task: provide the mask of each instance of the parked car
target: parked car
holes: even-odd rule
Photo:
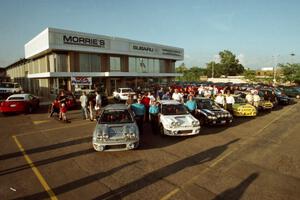
[[[136,93],[132,90],[134,89],[128,88],[121,88],[117,89],[117,90],[113,92],[113,96],[116,100],[121,101],[129,100],[128,99],[129,95],[132,95],[135,99],[136,97]]]
[[[233,109],[232,111],[234,116],[248,116],[253,117],[257,115],[257,111],[255,107],[250,104],[246,103],[246,99],[243,98],[238,95],[236,95],[234,96],[235,102],[232,107]]]
[[[160,133],[164,135],[175,136],[180,136],[195,135],[200,133],[200,122],[193,116],[189,113],[187,109],[183,104],[178,102],[174,100],[161,100],[160,103],[159,123],[159,127]]]
[[[0,103],[0,112],[5,113],[32,113],[35,109],[39,108],[39,104],[40,102],[38,98],[30,94],[14,94],[10,96],[6,99],[6,100]]]
[[[93,146],[96,151],[108,151],[127,150],[134,149],[139,146],[139,132],[138,127],[134,119],[133,113],[131,112],[125,104],[110,104],[103,108],[100,113],[96,126],[93,133]]]
[[[66,98],[67,96],[66,103],[67,109],[73,109],[75,108],[77,104],[75,96],[69,91],[65,91]]]
[[[289,97],[294,98],[300,99],[298,98],[300,98],[300,89],[295,87],[283,87],[278,89],[282,90],[280,91],[282,92]]]
[[[291,98],[281,92],[279,89],[275,88],[262,88],[264,89],[260,89],[259,91],[264,93],[266,90],[269,95],[272,95],[272,91],[273,92],[276,98],[277,103],[283,105],[288,105],[292,103],[294,101]]]
[[[19,84],[19,83],[6,82],[2,82],[1,84],[0,82],[0,94],[11,94],[20,93],[22,92],[22,88]]]
[[[195,113],[195,117],[200,121],[201,126],[205,124],[210,125],[218,125],[227,124],[227,125],[231,123],[233,119],[232,115],[226,110],[222,108],[213,101],[211,99],[203,97],[196,97],[195,100],[197,104],[197,108]]]

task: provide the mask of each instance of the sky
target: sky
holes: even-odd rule
[[[245,68],[258,69],[265,67],[272,67],[277,63],[300,63],[300,0],[294,0],[160,0],[35,0],[0,0],[0,67],[4,67],[24,57],[24,45],[45,28],[50,27],[125,38],[184,48],[184,60],[176,62],[177,66],[184,62],[186,66],[190,67],[194,66],[205,67],[207,62],[218,61],[217,56],[220,51],[228,50],[235,54]]]

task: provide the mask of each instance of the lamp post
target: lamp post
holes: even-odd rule
[[[273,84],[276,84],[276,74],[277,70],[278,58],[280,55],[276,55],[271,57],[274,57],[274,61],[273,74]]]

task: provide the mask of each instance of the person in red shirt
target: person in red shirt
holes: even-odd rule
[[[51,116],[55,113],[57,113],[57,115],[59,115],[60,109],[59,101],[57,98],[52,102],[51,107],[50,113],[49,117],[53,117]]]
[[[145,94],[143,94],[141,101],[141,102],[145,107],[146,111],[145,116],[145,122],[148,122],[149,120],[149,112],[150,102],[150,98]]]
[[[67,123],[68,122],[66,114],[67,110],[67,107],[65,103],[62,103],[60,109],[60,111],[62,118],[64,121],[65,122]]]

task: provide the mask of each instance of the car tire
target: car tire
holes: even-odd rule
[[[160,122],[159,127],[159,131],[160,135],[164,136],[165,135],[164,132],[164,128],[162,124]]]

